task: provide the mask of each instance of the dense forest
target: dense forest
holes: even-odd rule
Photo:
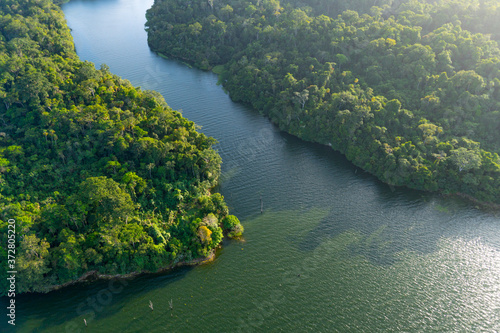
[[[88,271],[95,270],[105,275],[156,270],[178,263],[209,255],[220,243],[225,231],[231,236],[240,236],[243,229],[237,218],[228,214],[228,209],[221,194],[209,192],[216,185],[220,172],[220,157],[211,147],[216,141],[198,132],[196,125],[169,107],[157,92],[143,91],[109,72],[105,64],[97,71],[92,63],[80,61],[76,55],[70,33],[61,10],[51,0],[3,0],[0,5],[0,243],[1,286],[6,284],[8,220],[15,219],[16,242],[15,267],[17,271],[17,292],[35,291],[40,292],[78,278]]]
[[[413,0],[394,1],[294,0],[165,0],[157,1],[147,14],[148,41],[153,50],[191,63],[203,69],[213,69],[233,100],[249,104],[267,116],[282,129],[301,138],[328,145],[344,154],[350,161],[389,184],[445,193],[459,193],[484,202],[500,203],[500,53],[497,42],[500,38],[500,5],[498,1],[442,0],[433,1]]]

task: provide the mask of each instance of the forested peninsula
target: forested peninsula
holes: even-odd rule
[[[215,140],[197,132],[196,125],[168,107],[159,93],[134,88],[129,82],[111,74],[105,64],[97,71],[93,63],[79,61],[61,9],[50,0],[2,0],[0,6],[0,236],[1,293],[8,292],[6,270],[17,271],[16,292],[45,292],[56,286],[76,280],[89,271],[110,275],[157,270],[208,256],[220,244],[225,231],[231,236],[240,236],[243,229],[236,217],[228,214],[228,208],[221,194],[209,192],[217,183],[220,172],[221,157],[211,148]]]
[[[233,100],[247,103],[267,116],[283,130],[304,139],[328,145],[344,154],[353,163],[389,184],[448,194],[458,193],[483,202],[500,204],[500,53],[497,42],[500,38],[500,5],[498,1],[440,0],[367,1],[323,0],[164,0],[156,2],[147,13],[148,42],[153,50],[191,63],[202,69],[214,69]]]

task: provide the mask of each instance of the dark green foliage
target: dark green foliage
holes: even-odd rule
[[[205,69],[216,66],[222,83],[234,100],[250,104],[288,132],[304,139],[326,144],[346,155],[354,164],[368,171],[387,183],[424,190],[448,193],[461,192],[483,201],[500,202],[500,51],[494,39],[498,38],[498,3],[493,1],[429,1],[375,2],[379,7],[370,7],[375,3],[370,1],[276,0],[244,0],[196,1],[167,0],[156,3],[147,13],[149,44],[156,51],[183,59]]]
[[[223,229],[219,222],[229,213],[221,194],[210,194],[209,189],[215,186],[220,173],[220,157],[211,147],[216,141],[196,131],[195,124],[168,107],[160,94],[134,88],[129,82],[111,74],[106,66],[97,71],[92,63],[78,61],[62,11],[49,0],[5,0],[0,3],[0,191],[1,266],[6,269],[7,219],[16,219],[18,292],[45,291],[51,286],[74,280],[90,269],[109,274],[118,274],[147,270],[154,271],[166,266],[205,255],[220,244]],[[197,226],[202,219],[210,219],[211,241],[203,243],[198,237]],[[1,271],[1,285],[6,284],[5,271]],[[9,289],[3,286],[2,293]]]
[[[232,215],[227,215],[223,220],[223,225],[226,230],[228,230],[228,236],[232,238],[241,236],[244,230],[239,220],[236,216]]]

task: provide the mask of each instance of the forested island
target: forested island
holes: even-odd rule
[[[198,132],[196,125],[169,107],[158,93],[134,88],[129,82],[111,74],[105,64],[97,71],[92,63],[80,61],[75,52],[72,38],[61,9],[50,0],[5,0],[0,3],[0,235],[1,294],[7,293],[6,268],[17,271],[16,292],[44,292],[77,279],[90,271],[110,275],[158,271],[163,268],[209,256],[220,243],[225,232],[232,237],[241,235],[243,228],[235,216],[229,215],[228,208],[221,194],[209,192],[218,182],[221,160],[212,147],[216,140]],[[8,266],[8,254],[9,222],[15,221],[15,266]]]
[[[350,161],[389,184],[448,194],[457,193],[482,202],[500,205],[500,51],[497,42],[500,38],[500,4],[496,1],[427,1],[405,0],[397,2],[390,1],[290,0],[164,0],[157,1],[147,13],[148,41],[152,49],[162,54],[183,60],[203,69],[213,69],[233,100],[247,103],[268,117],[283,130],[304,139],[328,145],[344,154]]]

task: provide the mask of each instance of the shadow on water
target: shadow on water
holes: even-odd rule
[[[418,319],[407,321],[407,309],[426,318],[445,311],[458,297],[453,291],[420,293],[431,285],[443,286],[442,281],[461,282],[456,278],[442,280],[432,271],[424,272],[429,281],[414,283],[414,273],[433,265],[438,273],[442,271],[441,261],[449,262],[446,251],[436,254],[436,262],[426,261],[413,253],[397,256],[399,252],[431,253],[436,251],[443,238],[481,239],[500,249],[498,226],[499,220],[452,199],[402,188],[392,188],[352,165],[345,157],[326,146],[305,142],[280,130],[249,107],[233,103],[215,83],[215,74],[188,69],[176,62],[160,59],[147,48],[143,25],[145,0],[71,0],[64,11],[73,18],[75,42],[79,40],[83,59],[109,63],[112,72],[123,76],[145,89],[159,90],[174,109],[182,108],[184,116],[203,126],[203,132],[219,140],[218,149],[223,159],[223,178],[219,190],[226,198],[228,204],[245,225],[247,242],[223,249],[224,255],[205,268],[183,267],[161,274],[145,275],[128,280],[125,286],[102,281],[77,285],[47,294],[19,295],[18,322],[19,332],[86,332],[83,321],[94,310],[96,323],[89,324],[88,332],[197,331],[217,332],[232,331],[237,324],[233,317],[236,311],[248,310],[249,331],[348,331],[347,327],[377,331],[393,331],[412,323],[422,325]],[[183,306],[178,319],[165,318],[170,297]],[[412,286],[417,302],[405,296],[399,304],[392,301],[402,295],[397,284]],[[104,306],[96,310],[87,301],[99,298]],[[269,304],[272,288],[283,293]],[[490,267],[489,263],[474,253],[471,258]],[[435,312],[434,299],[445,305]],[[396,258],[404,258],[388,270],[385,265],[395,262]],[[148,307],[150,298],[156,307],[152,314]],[[264,203],[264,213],[260,213],[260,195]],[[452,252],[463,245],[459,241],[457,247],[449,247]],[[450,318],[445,316],[435,320],[441,322]],[[475,309],[485,308],[482,302]],[[116,8],[107,4],[120,3]],[[488,298],[500,294],[491,292]],[[387,326],[377,329],[384,322]]]
[[[122,311],[131,299],[137,299],[156,290],[165,288],[169,285],[182,279],[194,268],[189,266],[175,268],[169,272],[144,274],[133,278],[105,280],[90,280],[44,294],[38,293],[16,295],[16,303],[23,305],[16,310],[16,327],[22,327],[27,321],[36,322],[36,327],[28,332],[40,332],[67,323],[67,331],[73,332],[75,319],[82,325],[84,317],[88,321],[105,319],[113,316]],[[144,299],[144,308],[149,310],[149,299]],[[8,299],[3,296],[1,304],[7,306]],[[2,332],[8,332],[10,327],[0,327]],[[47,305],[53,309],[47,309]],[[1,325],[7,324],[2,321]]]
[[[362,255],[374,264],[389,265],[395,262],[398,253],[407,250],[422,254],[429,254],[438,250],[439,241],[444,238],[460,238],[466,241],[479,238],[485,243],[500,249],[500,238],[497,232],[498,212],[480,211],[469,202],[457,197],[446,197],[436,193],[432,193],[400,187],[391,186],[382,182],[372,175],[356,167],[342,155],[328,147],[320,144],[304,142],[294,136],[281,132],[285,140],[287,148],[295,152],[301,144],[309,153],[308,158],[322,161],[323,168],[334,171],[331,175],[325,174],[325,170],[315,170],[326,183],[336,186],[331,192],[332,201],[328,202],[318,200],[309,202],[310,205],[319,205],[330,210],[329,214],[322,219],[319,224],[302,238],[292,240],[296,247],[303,251],[313,251],[325,241],[352,230],[360,232],[362,236],[360,243],[349,245],[349,251],[352,256]],[[366,195],[367,190],[374,195]]]

